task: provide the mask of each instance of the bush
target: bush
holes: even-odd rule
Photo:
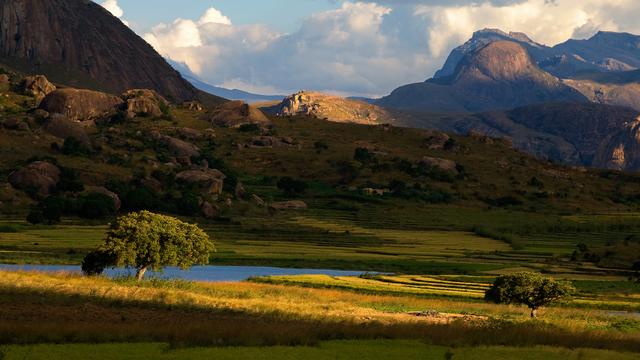
[[[180,198],[177,203],[177,210],[181,215],[188,216],[196,216],[200,214],[200,202],[199,198],[195,193],[191,192],[184,192]]]
[[[321,141],[316,141],[314,144],[314,148],[318,153],[322,151],[330,149],[329,148],[329,147],[325,142]]]
[[[78,213],[77,215],[82,218],[93,219],[100,219],[115,215],[116,211],[116,207],[113,198],[103,194],[97,193],[92,193],[79,200],[80,204]]]
[[[26,220],[31,224],[36,225],[44,223],[45,221],[42,209],[38,208],[33,208],[29,213],[27,216]]]
[[[60,192],[80,192],[84,190],[84,185],[80,180],[78,175],[76,171],[68,168],[60,167],[61,172],[60,176],[60,180],[57,186],[57,190]]]
[[[63,154],[68,155],[78,155],[85,156],[89,154],[90,150],[83,144],[77,139],[73,137],[69,137],[65,139],[65,140],[61,150]]]
[[[242,124],[244,125],[240,125],[238,129],[239,132],[250,133],[259,133],[261,129],[259,125],[260,124]]]
[[[128,189],[122,194],[121,199],[123,206],[126,210],[134,211],[145,210],[152,210],[156,208],[156,200],[157,196],[153,191],[145,187],[140,187],[138,188],[134,188]]]
[[[354,153],[354,160],[355,160],[365,165],[375,161],[375,156],[366,148],[357,148]]]
[[[307,185],[304,181],[296,180],[290,177],[282,177],[277,183],[277,187],[282,191],[288,196],[294,196],[302,194],[306,191]]]

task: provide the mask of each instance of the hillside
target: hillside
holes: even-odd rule
[[[534,62],[524,46],[512,41],[496,41],[465,55],[452,75],[422,83],[407,85],[395,90],[388,96],[376,101],[377,105],[390,108],[413,111],[449,112],[456,111],[476,112],[499,109],[507,109],[525,105],[555,101],[578,102],[587,102],[586,98],[577,91],[565,85],[558,79],[540,69]]]
[[[29,74],[40,73],[47,75],[52,81],[71,86],[92,88],[119,94],[130,88],[149,88],[176,102],[192,100],[201,94],[176,71],[147,43],[101,6],[91,1],[75,0],[5,0],[0,3],[0,61],[3,65]]]

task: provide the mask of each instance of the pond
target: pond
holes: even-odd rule
[[[285,268],[250,266],[197,266],[187,270],[183,270],[173,267],[166,267],[162,273],[152,272],[147,272],[146,278],[153,277],[168,279],[179,279],[193,281],[222,282],[234,282],[243,281],[253,277],[285,275],[305,275],[320,274],[332,276],[358,276],[366,272],[358,271],[350,271],[315,269],[307,269]],[[6,265],[0,264],[0,270],[17,271],[29,271],[48,272],[52,273],[59,272],[81,273],[80,266],[48,265]],[[110,269],[105,271],[105,275],[112,277],[131,275],[135,275],[135,271],[127,269]]]

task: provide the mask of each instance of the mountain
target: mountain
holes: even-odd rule
[[[391,112],[372,104],[362,101],[325,94],[317,92],[302,91],[287,97],[280,103],[271,107],[263,108],[265,112],[278,116],[309,116],[334,122],[366,124],[371,125],[395,122],[394,116]]]
[[[119,94],[130,88],[146,88],[155,90],[174,102],[193,100],[201,95],[199,91],[184,79],[146,42],[101,6],[91,1],[79,0],[2,0],[0,4],[0,62],[3,66],[27,73],[43,73],[55,82],[71,86],[91,88]]]
[[[457,112],[478,112],[497,109],[507,109],[530,104],[559,101],[572,102],[587,102],[586,98],[577,91],[563,84],[561,80],[540,69],[535,63],[526,48],[518,42],[501,40],[488,44],[464,55],[458,63],[455,72],[448,76],[430,80],[426,82],[407,85],[395,90],[388,96],[378,100],[376,104],[385,107],[410,111]]]
[[[575,165],[636,171],[640,170],[640,136],[640,119],[640,111],[628,108],[594,103],[547,103],[526,106],[506,111],[493,111],[474,114],[416,114],[399,118],[399,125],[437,130],[459,134],[479,134],[500,138],[509,138],[513,143],[514,147],[538,157],[550,159],[556,162]]]
[[[174,61],[170,59],[166,59],[168,63],[196,88],[200,90],[219,97],[231,100],[239,100],[250,104],[264,102],[280,101],[286,96],[282,95],[264,95],[256,94],[236,89],[228,89],[211,85],[200,79],[185,63]]]
[[[640,36],[625,33],[599,32],[588,40],[576,40],[572,39],[553,47],[542,45],[530,39],[527,35],[520,33],[507,33],[497,29],[484,29],[474,33],[471,39],[451,52],[442,69],[437,72],[433,78],[441,78],[451,75],[462,58],[466,55],[492,42],[507,40],[519,43],[524,46],[539,67],[557,77],[564,78],[572,78],[583,73],[593,73],[631,71],[640,68]]]

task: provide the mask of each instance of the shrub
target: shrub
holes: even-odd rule
[[[260,124],[251,123],[253,124],[244,124],[239,126],[238,130],[239,132],[250,133],[259,133],[261,129],[259,125]]]
[[[80,192],[84,190],[84,186],[79,177],[76,171],[72,169],[61,167],[60,181],[57,186],[57,190],[60,192]]]
[[[31,224],[35,225],[44,223],[45,221],[42,209],[38,208],[33,208],[29,213],[27,216],[26,220]]]
[[[97,193],[92,193],[79,200],[80,204],[78,214],[79,217],[90,219],[99,219],[108,217],[114,215],[116,212],[116,207],[113,198],[103,194]]]
[[[365,165],[375,161],[375,156],[366,148],[356,148],[354,154],[354,160],[355,160]]]
[[[321,141],[316,141],[314,144],[314,148],[318,153],[322,151],[330,149],[329,148],[329,147],[325,142]]]
[[[88,155],[90,151],[84,144],[77,139],[73,137],[69,137],[65,139],[65,140],[61,150],[63,154],[68,155]]]
[[[282,177],[277,183],[277,187],[281,190],[288,196],[294,196],[302,194],[306,191],[307,185],[304,181],[296,180],[290,177]]]

